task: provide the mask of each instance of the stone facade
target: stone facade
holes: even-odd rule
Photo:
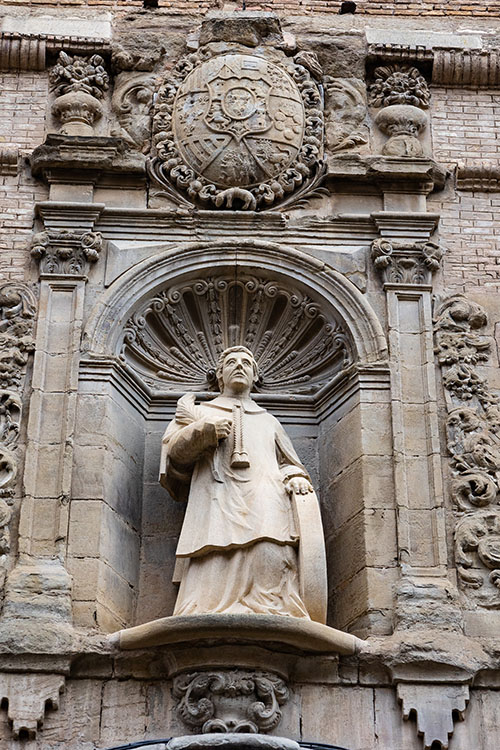
[[[98,750],[158,739],[153,750],[200,748],[217,732],[221,743],[284,750],[316,742],[353,750],[488,750],[499,745],[500,512],[498,214],[500,209],[498,8],[495,2],[382,2],[359,0],[355,14],[339,13],[340,2],[235,3],[160,0],[158,9],[139,2],[22,3],[14,0],[0,4],[0,197],[0,750]],[[158,482],[162,435],[186,391],[205,404],[217,394],[217,357],[234,344],[250,349],[261,372],[251,398],[281,422],[319,495],[326,555],[328,607],[325,621],[276,615],[173,615],[180,577],[174,560],[185,509]]]

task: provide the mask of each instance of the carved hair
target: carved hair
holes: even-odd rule
[[[254,383],[259,379],[259,372],[257,363],[253,354],[248,348],[242,345],[238,345],[236,346],[228,347],[221,353],[217,362],[216,371],[216,376],[220,392],[222,393],[223,389],[222,369],[226,356],[233,352],[243,352],[249,355],[253,361]]]

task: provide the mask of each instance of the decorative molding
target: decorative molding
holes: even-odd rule
[[[35,739],[38,731],[42,724],[47,708],[58,709],[59,705],[59,695],[64,690],[65,676],[57,674],[40,674],[4,673],[0,676],[0,703],[5,699],[8,703],[8,719],[12,726],[13,739]]]
[[[432,242],[416,243],[411,244],[407,243],[394,242],[383,238],[378,238],[372,242],[371,255],[375,267],[382,275],[384,284],[417,285],[430,285],[433,273],[439,268],[443,252],[439,245]]]
[[[164,189],[157,193],[180,205],[193,206],[198,203],[206,207],[251,210],[267,209],[273,205],[288,206],[319,186],[326,172],[322,158],[324,129],[322,97],[316,78],[318,63],[313,54],[301,52],[293,58],[282,57],[279,61],[243,54],[237,46],[233,54],[217,55],[208,45],[182,58],[160,86],[153,123],[153,139],[157,154],[150,164],[150,176]],[[275,93],[273,97],[267,97],[272,89]]]
[[[142,376],[147,384],[156,388],[182,389],[203,391],[216,388],[215,367],[219,354],[228,346],[242,343],[254,352],[260,371],[258,390],[262,392],[287,391],[299,393],[311,393],[317,391],[336,374],[353,362],[347,335],[338,323],[323,312],[315,301],[290,283],[284,283],[257,273],[241,270],[235,279],[235,272],[197,278],[166,288],[147,299],[127,322],[123,333],[120,358]]]
[[[62,121],[61,134],[73,136],[93,135],[93,124],[102,116],[103,110],[100,102],[109,86],[109,77],[104,67],[104,59],[99,55],[93,55],[89,57],[70,56],[65,52],[61,50],[56,64],[50,71],[49,78],[56,97],[51,109],[54,116]]]
[[[289,697],[288,687],[282,679],[272,673],[240,670],[220,670],[182,674],[173,679],[173,694],[177,702],[176,711],[186,726],[202,733],[266,733],[276,728],[282,719],[281,708],[287,701]]]
[[[0,175],[15,175],[18,171],[18,167],[19,153],[18,149],[0,148]]]
[[[500,169],[498,162],[478,161],[466,163],[458,163],[456,174],[456,190],[467,191],[496,192],[500,192]]]
[[[433,50],[427,47],[413,44],[378,43],[368,44],[368,58],[381,60],[387,63],[403,63],[426,62],[432,62],[434,57]]]
[[[432,73],[432,83],[436,85],[453,85],[468,86],[480,88],[497,87],[500,83],[500,53],[497,49],[483,50],[457,49],[434,49],[434,61]]]
[[[408,721],[414,714],[416,717],[418,735],[422,738],[424,750],[434,750],[437,744],[441,750],[448,750],[450,738],[454,730],[454,720],[463,721],[465,712],[469,699],[469,685],[400,683],[397,686],[397,696],[402,705],[403,718]]]
[[[22,35],[18,33],[10,32],[0,32],[0,69],[2,72],[7,71],[27,71],[29,70],[40,71],[45,69],[46,63],[47,38],[41,35],[34,36],[30,35]]]
[[[447,446],[451,459],[450,464],[452,475],[451,494],[456,516],[455,541],[455,557],[459,581],[476,603],[487,608],[500,608],[500,494],[500,409],[497,396],[491,392],[487,379],[477,371],[477,367],[488,361],[491,345],[490,340],[480,332],[488,323],[487,315],[482,307],[460,295],[455,295],[441,302],[435,313],[435,352],[441,369],[448,413],[447,424]]]
[[[40,273],[50,274],[77,275],[81,276],[87,273],[90,265],[98,260],[103,244],[102,235],[98,232],[76,232],[68,230],[55,231],[51,230],[39,233],[33,236],[31,251],[31,256],[40,261]]]

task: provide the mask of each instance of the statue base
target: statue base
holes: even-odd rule
[[[230,641],[241,643],[265,643],[282,644],[302,652],[331,654],[354,655],[361,650],[363,641],[351,634],[343,632],[314,621],[298,618],[273,615],[247,614],[204,614],[198,615],[166,617],[113,633],[111,637],[112,642],[120,648],[126,650],[177,644],[186,644],[203,641],[226,643]]]
[[[212,733],[177,737],[170,740],[167,745],[167,750],[281,750],[300,750],[299,744],[293,740],[283,737],[249,733]]]

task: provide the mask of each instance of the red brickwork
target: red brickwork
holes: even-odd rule
[[[500,0],[469,0],[465,2],[454,0],[395,0],[391,3],[378,0],[357,0],[357,13],[361,14],[425,16],[451,16],[497,17],[500,13]],[[246,0],[246,10],[267,10],[290,15],[327,14],[337,14],[342,0],[269,0],[265,3],[261,0]],[[106,8],[143,7],[143,0],[27,0],[3,0],[3,5],[47,7],[96,6]],[[225,6],[232,9],[242,9],[243,2],[226,2],[226,0],[159,0],[159,8],[175,12],[203,13],[209,9],[221,9]]]
[[[447,287],[463,291],[479,286],[496,291],[500,290],[500,193],[457,191],[453,194],[436,195],[429,204],[429,210],[435,210],[441,213],[440,232],[443,244],[447,251],[444,263],[445,283]],[[471,91],[452,89],[433,89],[432,127],[435,159],[453,170],[458,162],[477,162],[486,161],[497,163],[500,155],[500,91]]]
[[[2,116],[0,120],[0,148],[12,148],[20,150],[20,169],[17,175],[0,175],[0,273],[1,277],[23,279],[29,259],[27,247],[33,231],[33,205],[35,201],[44,200],[47,195],[45,186],[31,178],[28,167],[24,161],[33,148],[44,141],[45,113],[47,97],[47,73],[27,73],[25,74],[0,74],[0,109]]]

